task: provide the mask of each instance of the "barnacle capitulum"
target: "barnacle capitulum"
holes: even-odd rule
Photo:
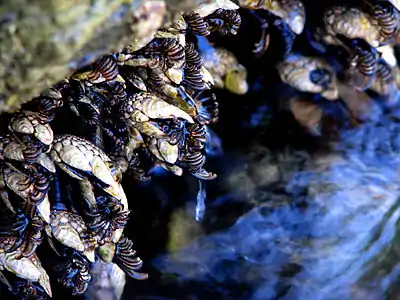
[[[332,35],[342,35],[350,39],[363,39],[373,47],[378,47],[380,44],[380,29],[379,25],[375,23],[372,17],[368,14],[356,8],[352,8],[344,6],[335,6],[325,10],[324,20],[327,32]]]
[[[307,57],[296,54],[292,54],[283,61],[277,64],[277,68],[282,81],[301,91],[320,94],[330,100],[336,100],[338,96],[337,82],[336,75],[333,68],[325,61],[319,58]]]
[[[190,115],[178,108],[157,97],[152,94],[143,92],[143,93],[134,94],[133,98],[128,101],[124,104],[123,108],[127,113],[139,111],[143,116],[140,115],[132,121],[139,122],[144,120],[155,119],[163,119],[180,118],[185,120],[189,122],[189,123],[193,123],[193,120]]]
[[[132,98],[128,98],[121,106],[121,114],[128,126],[136,128],[142,133],[149,136],[159,138],[166,138],[165,133],[161,130],[161,126],[157,121],[157,119],[167,119],[180,118],[190,123],[194,122],[191,116],[177,107],[172,105],[150,93],[143,92],[134,95]]]
[[[126,200],[126,196],[124,195],[121,187],[115,180],[111,170],[107,164],[112,162],[107,156],[107,155],[87,140],[71,135],[62,135],[54,137],[54,145],[50,152],[51,156],[57,165],[72,177],[81,180],[88,176],[94,176],[106,192],[120,200]]]
[[[41,265],[38,257],[34,254],[30,257],[19,257],[15,252],[7,253],[1,250],[0,251],[0,261],[3,268],[17,275],[18,277],[36,282],[38,282],[44,289],[49,296],[52,296],[52,293],[50,285],[50,281],[49,277],[46,272]]]
[[[83,221],[82,217],[73,213],[66,211],[56,210],[52,210],[51,212],[49,225],[51,229],[52,236],[65,245],[79,251],[84,251],[85,247],[81,239],[81,237],[86,229],[86,225]]]
[[[158,159],[163,162],[170,163],[168,164],[173,164],[177,161],[178,157],[178,153],[179,149],[177,145],[171,145],[167,140],[163,139],[150,138],[148,142],[146,143],[148,147],[148,148],[153,154]]]
[[[214,87],[219,88],[225,88],[231,92],[237,94],[244,94],[248,92],[247,71],[245,67],[239,63],[233,53],[223,48],[213,48],[210,46],[204,46],[201,55],[204,63],[204,67],[209,71],[214,81]],[[204,40],[200,39],[200,43],[208,43]]]

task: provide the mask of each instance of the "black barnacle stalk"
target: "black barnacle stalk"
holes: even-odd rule
[[[89,88],[84,85],[84,83],[79,81],[75,79],[70,79],[69,82],[70,88],[70,92],[68,96],[68,103],[72,111],[73,111],[90,125],[95,125],[100,124],[100,109],[104,100],[100,96],[96,96],[94,99],[89,96],[94,95],[94,92],[87,95],[87,91]]]
[[[148,175],[148,171],[150,171],[144,165],[144,160],[150,156],[148,154],[146,155],[141,152],[146,152],[148,151],[144,149],[141,151],[134,152],[131,159],[129,163],[128,171],[131,176],[137,180],[142,181],[148,181],[151,179]]]

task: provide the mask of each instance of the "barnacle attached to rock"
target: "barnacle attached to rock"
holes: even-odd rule
[[[203,180],[213,180],[217,175],[205,170],[207,134],[207,125],[216,122],[218,115],[218,105],[215,95],[208,92],[217,80],[233,93],[242,94],[247,92],[246,71],[230,53],[216,63],[225,65],[222,74],[210,72],[198,48],[195,38],[212,34],[236,35],[242,20],[236,4],[227,0],[204,3],[192,11],[182,12],[181,16],[161,26],[166,5],[159,1],[145,2],[134,14],[130,29],[137,37],[116,53],[103,54],[98,60],[88,59],[88,65],[74,70],[72,74],[32,100],[15,113],[7,116],[8,128],[0,137],[0,191],[2,212],[9,214],[0,230],[0,268],[6,274],[0,278],[16,294],[23,292],[40,299],[44,291],[51,296],[49,277],[41,265],[35,249],[48,245],[54,250],[57,260],[54,265],[58,280],[75,295],[84,294],[91,279],[89,266],[98,259],[118,265],[128,275],[137,279],[146,279],[148,274],[138,273],[143,263],[132,248],[132,242],[123,234],[130,212],[127,198],[122,185],[122,173],[138,180],[149,180],[149,170],[158,165],[178,176],[187,173],[199,178],[198,219],[204,214],[206,192]],[[14,273],[23,280],[9,283],[6,271]],[[59,114],[72,117],[71,125],[60,121]],[[48,243],[41,243],[45,236]]]
[[[282,81],[294,87],[299,90],[304,92],[317,93],[330,100],[336,100],[338,96],[337,81],[334,69],[324,60],[317,58],[307,57],[295,54],[292,54],[283,61],[277,64],[277,68]]]
[[[214,87],[219,88],[225,88],[231,92],[237,94],[244,94],[248,91],[247,74],[246,68],[238,62],[234,54],[227,50],[222,48],[214,48],[207,44],[207,41],[200,39],[200,43],[206,44],[201,47],[201,56],[204,62],[204,66],[210,73],[214,81]]]

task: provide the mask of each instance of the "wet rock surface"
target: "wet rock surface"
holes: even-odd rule
[[[165,15],[165,20],[174,18],[180,10],[194,8],[198,1],[191,0],[183,1],[145,1],[141,0],[91,1],[86,0],[76,1],[42,0],[30,1],[18,0],[20,1],[5,1],[0,4],[0,111],[15,111],[18,107],[74,71],[96,60],[102,55],[115,51],[131,43],[134,38],[142,38],[148,36],[150,32],[160,25]],[[162,18],[153,18],[154,14]],[[148,18],[151,22],[143,23]],[[147,25],[149,30],[143,30]]]

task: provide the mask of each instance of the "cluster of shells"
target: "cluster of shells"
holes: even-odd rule
[[[132,242],[123,233],[130,212],[127,197],[121,184],[124,172],[139,181],[150,180],[149,171],[157,165],[179,176],[185,171],[202,181],[215,179],[216,175],[205,170],[205,144],[207,140],[207,126],[218,119],[218,105],[214,94],[208,93],[214,82],[192,40],[198,36],[204,37],[211,34],[235,35],[241,23],[236,4],[228,2],[204,5],[159,29],[148,39],[140,39],[118,52],[103,57],[89,66],[74,73],[25,105],[16,113],[3,116],[8,127],[0,138],[0,190],[1,194],[0,279],[15,294],[21,297],[46,298],[52,295],[52,281],[57,280],[75,295],[84,293],[91,279],[90,266],[98,259],[115,264],[129,276],[138,279],[147,279],[147,274],[138,272],[142,265],[141,259],[137,257]],[[71,115],[81,120],[81,136],[57,132],[58,114],[72,114],[62,120],[72,120],[63,127],[74,127]],[[58,258],[53,270],[56,275],[50,279],[39,250],[43,247],[50,248]],[[198,218],[202,216],[205,193],[204,186],[200,183]]]
[[[254,47],[254,56],[263,57],[270,45],[270,29],[274,26],[282,35],[284,43],[283,59],[276,63],[276,68],[283,82],[308,95],[319,95],[305,100],[297,97],[290,100],[290,108],[295,118],[313,133],[318,133],[322,112],[317,99],[345,101],[351,113],[357,114],[358,103],[354,103],[354,92],[365,94],[389,106],[397,99],[399,72],[393,51],[399,27],[399,2],[371,0],[345,6],[332,6],[325,10],[321,24],[306,26],[306,8],[300,0],[242,0],[234,2],[225,0],[203,5],[192,11],[183,13],[180,19],[167,24],[146,38],[137,40],[117,53],[113,53],[74,73],[25,105],[16,113],[3,116],[7,128],[0,138],[0,193],[1,197],[0,252],[0,280],[15,294],[22,297],[45,298],[51,295],[51,281],[41,261],[37,250],[43,247],[51,248],[58,259],[55,267],[56,279],[75,295],[84,293],[91,279],[90,272],[91,264],[98,259],[115,264],[129,276],[138,279],[147,279],[147,274],[138,272],[143,263],[136,255],[132,242],[123,233],[129,214],[128,200],[121,183],[123,174],[139,181],[148,181],[150,171],[157,165],[179,176],[186,172],[200,180],[196,216],[200,220],[204,211],[205,192],[203,182],[217,177],[205,169],[206,153],[205,148],[212,132],[208,126],[218,120],[218,103],[211,87],[224,88],[235,94],[247,93],[246,70],[228,50],[211,47],[206,38],[209,34],[236,35],[242,21],[238,10],[239,6],[260,22],[261,37]],[[316,56],[305,56],[294,45],[296,39],[305,35]],[[65,134],[65,128],[81,126],[80,135]]]
[[[384,109],[394,108],[397,103],[399,95],[399,72],[394,49],[398,42],[400,18],[400,2],[393,0],[372,0],[350,1],[346,4],[325,6],[308,24],[306,20],[306,6],[300,1],[251,1],[241,0],[240,4],[244,7],[249,8],[261,22],[263,30],[262,38],[255,46],[254,52],[259,55],[263,55],[270,44],[268,29],[272,26],[278,27],[284,41],[283,59],[275,65],[282,82],[296,89],[299,93],[288,101],[288,106],[295,119],[311,133],[320,135],[323,115],[323,102],[336,100],[338,106],[343,104],[350,120],[353,125],[372,118],[375,103]],[[262,18],[258,15],[260,11],[268,11],[267,17]],[[296,46],[296,39],[302,39],[302,47]],[[275,17],[280,17],[277,23]]]

